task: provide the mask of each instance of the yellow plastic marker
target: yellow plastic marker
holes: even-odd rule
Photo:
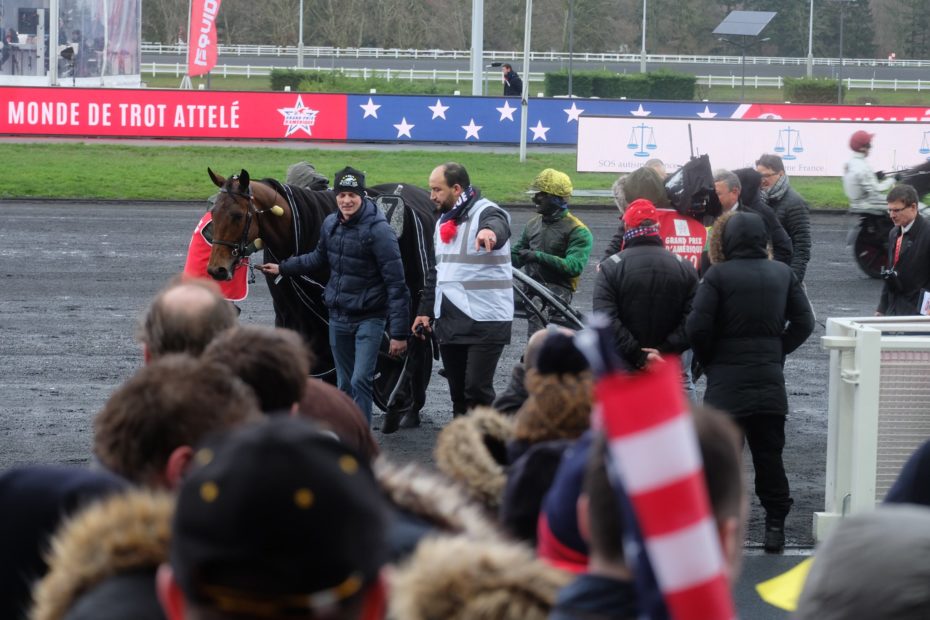
[[[804,560],[791,569],[782,574],[756,585],[756,590],[764,601],[776,607],[789,611],[795,611],[813,560],[812,556]]]

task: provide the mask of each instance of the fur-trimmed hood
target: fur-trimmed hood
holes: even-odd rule
[[[593,375],[588,370],[577,374],[542,374],[533,368],[527,371],[525,382],[529,397],[515,415],[513,434],[514,438],[531,444],[556,439],[576,439],[589,428],[594,389]]]
[[[518,618],[522,620],[543,620],[548,617],[559,590],[572,579],[571,575],[546,565],[536,558],[531,549],[521,544],[496,541],[477,541],[464,536],[431,538],[423,541],[409,561],[396,569],[392,574],[389,617],[399,620],[506,620]]]
[[[168,560],[171,520],[174,509],[174,497],[167,493],[138,490],[132,490],[108,498],[90,506],[63,524],[53,539],[48,559],[49,571],[33,591],[34,605],[30,618],[34,620],[61,620],[78,598],[108,578],[121,573],[150,568],[154,571],[160,563]]]
[[[487,516],[483,507],[473,502],[462,488],[455,484],[450,484],[449,479],[415,463],[399,464],[390,462],[386,457],[380,456],[374,464],[375,474],[382,489],[389,500],[394,506],[423,520],[444,534],[462,534],[480,540],[492,540],[501,538],[500,530]]]
[[[494,512],[498,509],[506,481],[507,452],[506,446],[513,436],[513,421],[491,408],[478,406],[467,415],[456,418],[439,433],[434,451],[437,468],[445,475],[461,484],[472,499]]]

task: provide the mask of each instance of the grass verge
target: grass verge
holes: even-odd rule
[[[569,172],[576,189],[609,189],[616,177],[610,173],[575,173],[575,154],[568,153],[528,153],[526,164],[520,164],[518,154],[458,151],[444,152],[425,151],[345,150],[276,148],[272,146],[238,147],[194,146],[145,146],[81,143],[4,144],[5,159],[16,164],[7,167],[0,179],[0,198],[36,198],[181,201],[205,199],[215,190],[207,174],[207,166],[225,176],[246,168],[253,178],[273,177],[284,180],[288,165],[306,159],[328,176],[348,164],[367,172],[369,184],[400,182],[425,187],[431,169],[443,161],[456,160],[466,166],[474,182],[492,200],[509,204],[530,202],[526,191],[536,174],[544,168],[550,167]],[[846,206],[840,179],[799,177],[792,180],[793,186],[816,208]],[[604,204],[610,200],[602,198],[577,198],[574,204]]]

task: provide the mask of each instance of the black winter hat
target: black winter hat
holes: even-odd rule
[[[195,467],[180,489],[173,527],[171,564],[181,588],[190,599],[210,607],[232,611],[254,609],[257,604],[277,615],[326,611],[357,595],[371,583],[387,560],[385,507],[379,487],[364,460],[343,444],[305,420],[275,416],[263,422],[236,429],[207,443],[195,453]]]
[[[573,336],[557,331],[553,331],[547,335],[541,346],[536,364],[536,370],[541,374],[578,374],[590,368],[587,358],[575,347]]]
[[[334,185],[334,190],[337,194],[344,192],[351,192],[363,197],[365,196],[365,174],[351,167],[346,167],[336,173]]]

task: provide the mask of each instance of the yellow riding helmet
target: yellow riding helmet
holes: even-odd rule
[[[532,190],[566,198],[570,196],[573,190],[573,186],[570,177],[566,174],[551,168],[547,168],[540,172],[534,180],[530,188]]]

